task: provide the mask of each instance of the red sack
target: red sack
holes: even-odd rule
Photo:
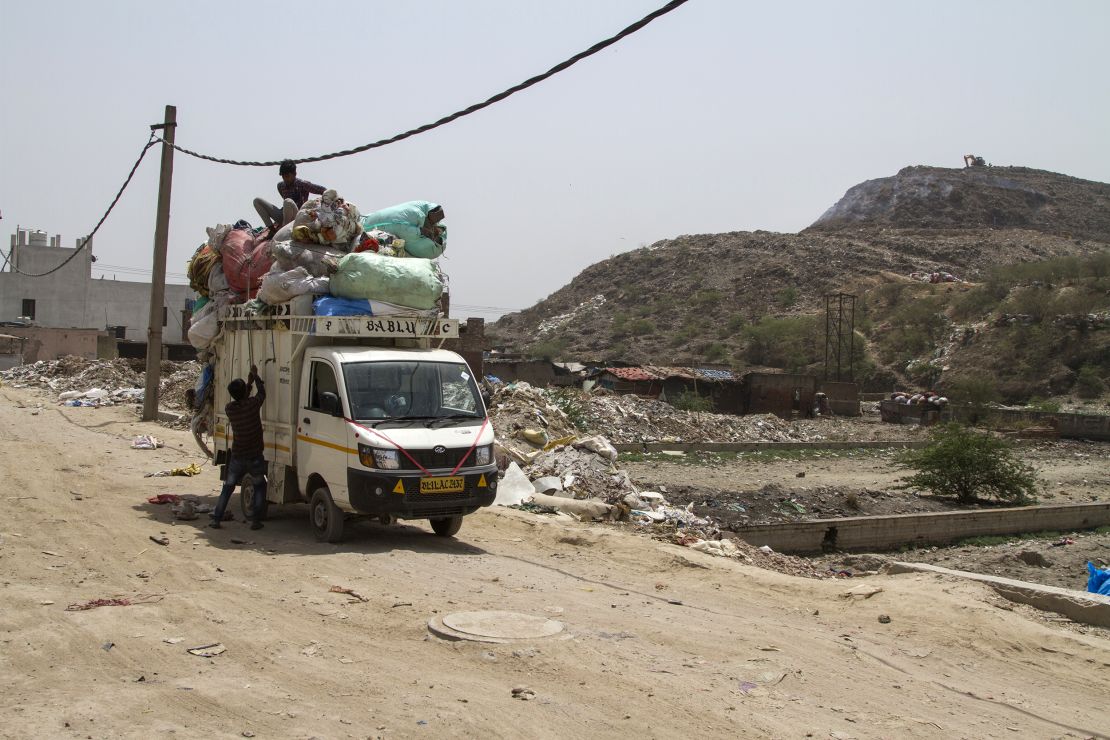
[[[271,268],[273,260],[270,250],[270,241],[260,238],[256,239],[251,232],[241,229],[234,229],[227,234],[220,249],[223,270],[231,291],[248,300],[254,298],[261,284],[262,278]]]

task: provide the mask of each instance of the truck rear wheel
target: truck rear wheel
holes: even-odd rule
[[[311,497],[309,508],[310,521],[317,540],[332,543],[340,541],[343,537],[344,521],[344,514],[334,503],[330,492],[326,486],[321,486],[315,489]]]
[[[438,536],[443,537],[453,537],[460,529],[464,516],[458,515],[457,516],[429,519],[433,532]]]
[[[241,512],[246,522],[254,521],[253,512],[253,495],[254,491],[253,478],[249,473],[241,478],[239,496],[240,500]]]

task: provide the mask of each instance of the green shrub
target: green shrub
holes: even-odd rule
[[[734,314],[729,319],[726,325],[727,328],[730,332],[735,333],[741,331],[746,326],[747,322],[745,318],[742,314]]]
[[[982,407],[990,403],[999,401],[1000,395],[996,381],[991,376],[984,374],[972,374],[957,378],[950,383],[947,393],[951,400],[968,404],[974,407]]]
[[[1046,413],[1058,413],[1061,408],[1061,404],[1057,401],[1049,400],[1034,396],[1028,400],[1026,405],[1033,410]]]
[[[1075,385],[1077,395],[1081,398],[1088,399],[1098,398],[1106,389],[1106,383],[1099,375],[1096,369],[1089,365],[1085,365],[1079,369]]]
[[[791,371],[797,371],[823,357],[823,347],[819,349],[816,318],[810,316],[780,318],[765,317],[757,323],[747,327],[744,331],[744,337],[747,343],[746,357],[750,363],[782,368]]]
[[[692,411],[712,411],[714,407],[711,398],[701,395],[694,391],[686,390],[678,394],[675,398],[670,400],[670,404],[676,408],[681,410]]]
[[[644,319],[639,319],[632,322],[628,327],[630,332],[635,335],[645,335],[654,333],[656,330],[656,326],[651,321]]]
[[[789,308],[793,306],[797,303],[800,294],[797,288],[792,286],[788,286],[779,291],[776,298],[778,305],[783,308]]]
[[[719,343],[711,343],[703,348],[702,353],[706,361],[711,362],[719,362],[727,358],[728,354],[727,348],[723,345]]]
[[[988,497],[1007,502],[1023,504],[1035,501],[1040,486],[1034,469],[1015,457],[1012,444],[1006,440],[972,430],[955,422],[934,429],[927,447],[900,455],[899,461],[903,468],[915,471],[911,476],[902,479],[897,488],[927,490],[935,495],[955,497],[962,504]]]
[[[721,294],[719,290],[713,289],[698,290],[693,297],[693,301],[694,305],[704,308],[718,304],[721,300]]]
[[[566,349],[569,343],[567,338],[561,337],[535,343],[528,347],[526,353],[529,358],[550,360],[557,359]]]
[[[586,406],[583,402],[579,392],[566,389],[549,390],[547,395],[556,407],[563,411],[578,431],[588,431],[588,419],[586,413]]]

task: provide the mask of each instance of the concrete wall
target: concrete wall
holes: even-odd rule
[[[88,359],[97,359],[98,338],[101,333],[94,329],[61,329],[42,327],[3,327],[2,333],[26,338],[23,347],[23,362],[27,364],[41,360],[54,360],[66,355],[74,355]]]
[[[1083,439],[1110,440],[1110,415],[1041,412],[1028,410],[991,409],[985,414],[986,418],[995,423],[1016,425],[1020,424],[1037,425],[1049,424],[1055,427],[1061,437]],[[942,416],[943,420],[969,421],[975,418],[980,418],[985,415],[967,406],[953,406],[949,405]]]
[[[893,401],[886,400],[879,403],[882,421],[899,424],[933,424],[938,422],[959,421],[966,423],[1005,425],[1052,425],[1061,437],[1110,441],[1110,415],[1042,412],[1029,410],[991,409],[984,410],[965,405],[950,405],[940,412],[931,406],[899,404]]]
[[[13,271],[0,272],[0,321],[13,321],[23,314],[23,299],[35,300],[34,326],[68,329],[91,328],[103,330],[108,326],[125,326],[127,339],[146,341],[149,313],[150,283],[91,278],[91,244],[59,270],[45,277],[29,277]],[[49,238],[50,246],[31,245],[28,230],[20,230],[11,237],[11,265],[24,272],[41,273],[56,267],[74,254],[76,248],[61,248],[61,236]],[[165,304],[167,308],[167,321],[163,329],[163,342],[179,342],[183,332],[181,312],[195,295],[187,285],[166,285]]]
[[[551,362],[544,360],[526,360],[506,361],[501,360],[497,361],[486,361],[485,366],[486,373],[493,375],[505,382],[523,381],[538,387],[546,387],[554,384],[556,377],[555,369]]]
[[[827,394],[830,405],[832,413],[839,416],[861,416],[858,384],[851,382],[820,381],[818,390]]]
[[[456,352],[464,358],[477,379],[481,379],[484,375],[484,352],[489,349],[489,342],[484,333],[484,318],[468,318],[460,322],[460,335],[457,340],[453,339],[444,342],[443,348]]]
[[[1032,506],[1016,508],[996,508],[935,513],[829,519],[746,527],[736,530],[735,537],[757,546],[767,545],[777,551],[787,553],[816,553],[828,550],[865,551],[892,549],[907,545],[937,545],[950,543],[971,537],[990,535],[1005,535],[1054,530],[1064,531],[1090,529],[1110,524],[1110,503]]]
[[[812,410],[818,381],[814,376],[782,373],[747,373],[742,380],[744,404],[744,413],[751,414],[771,413],[788,419],[796,412],[804,417]],[[801,399],[796,405],[793,397],[796,389]]]

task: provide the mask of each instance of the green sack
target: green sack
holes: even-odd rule
[[[339,262],[337,273],[330,280],[330,291],[332,295],[345,298],[368,299],[387,302],[406,307],[424,310],[435,308],[443,290],[443,284],[433,263],[430,259],[389,257],[370,252],[346,254]]]
[[[423,235],[421,229],[429,212],[438,207],[437,204],[425,201],[410,201],[360,217],[360,224],[366,232],[376,229],[381,230],[405,240],[405,251],[407,255],[420,258],[435,259],[443,253],[446,243],[446,226],[441,221],[439,225],[442,236],[441,244]]]

